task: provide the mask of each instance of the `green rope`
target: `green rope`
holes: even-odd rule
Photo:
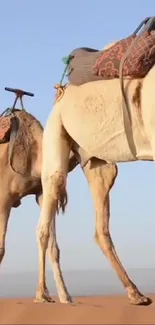
[[[60,85],[62,85],[63,80],[65,76],[68,66],[70,62],[73,57],[72,55],[69,55],[62,58],[63,63],[66,65],[66,66],[63,73],[60,81]]]

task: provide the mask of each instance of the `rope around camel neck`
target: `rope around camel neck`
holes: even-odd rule
[[[62,83],[64,79],[66,72],[70,62],[73,57],[72,55],[70,55],[63,57],[62,60],[65,65],[66,65],[60,81],[60,83],[55,85],[54,88],[57,90],[55,102],[60,100],[62,97],[64,93],[65,85],[62,85]]]
[[[73,57],[72,55],[69,55],[64,57],[63,56],[62,60],[65,65],[66,65],[63,73],[60,81],[60,84],[61,86],[64,79],[66,72],[71,60]]]

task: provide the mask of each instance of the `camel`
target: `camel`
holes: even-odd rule
[[[109,225],[109,192],[110,188],[113,184],[116,174],[116,164],[119,162],[129,162],[141,160],[146,160],[151,161],[155,160],[155,138],[154,134],[155,116],[155,99],[154,95],[155,67],[154,65],[143,79],[124,79],[125,92],[129,110],[128,111],[122,96],[119,79],[93,81],[77,86],[70,84],[66,84],[63,96],[55,102],[52,110],[46,122],[43,135],[43,140],[42,171],[41,175],[43,191],[43,196],[40,217],[37,230],[37,235],[39,254],[39,283],[36,300],[44,302],[45,260],[47,247],[51,254],[51,258],[54,275],[56,281],[59,300],[64,303],[70,302],[71,298],[66,288],[59,265],[59,251],[56,239],[56,231],[54,226],[56,213],[61,208],[65,210],[67,192],[66,187],[69,158],[70,153],[73,143],[82,149],[85,158],[82,166],[85,175],[89,183],[93,198],[96,212],[96,232],[95,237],[105,255],[111,263],[123,285],[127,292],[129,300],[132,304],[150,304],[150,299],[142,294],[128,276],[116,253],[110,236]],[[102,187],[104,183],[104,169],[105,163],[110,164],[113,172],[109,174],[106,189]],[[49,236],[51,240],[49,245]]]
[[[33,193],[36,197],[37,202],[39,205],[42,193],[41,178],[42,143],[43,128],[38,120],[34,118],[34,116],[22,110],[15,109],[12,114],[5,117],[0,117],[0,132],[4,131],[4,136],[0,144],[0,177],[1,181],[0,192],[0,264],[5,256],[5,241],[7,229],[11,208],[16,208],[20,206],[22,198]],[[14,120],[19,122],[19,127],[15,136],[13,127]]]

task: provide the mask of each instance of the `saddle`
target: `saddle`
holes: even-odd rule
[[[10,108],[8,108],[1,113],[0,118],[0,144],[3,143],[5,143],[10,141],[10,137],[12,125],[13,115],[14,112],[19,111],[19,109],[15,108],[16,104],[19,98],[21,105],[21,109],[25,111],[22,98],[25,95],[33,97],[34,95],[33,93],[18,89],[13,88],[5,87],[5,90],[11,92],[15,93],[15,99],[12,107]],[[17,129],[15,130],[17,133]],[[17,125],[15,126],[17,127]]]
[[[71,59],[68,65],[68,69],[67,73],[68,81],[72,84],[76,85],[80,85],[87,82],[105,79],[119,78],[119,74],[120,64],[126,54],[128,54],[124,62],[122,74],[123,77],[139,78],[143,78],[145,76],[155,63],[155,17],[150,18],[146,18],[137,28],[130,36],[117,42],[109,48],[101,51],[95,49],[83,47],[84,48],[78,48],[73,50],[70,55]],[[140,35],[136,34],[143,25],[145,25],[144,30]],[[147,24],[151,21],[150,25]]]

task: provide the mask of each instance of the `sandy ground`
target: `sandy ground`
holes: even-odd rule
[[[68,305],[60,304],[56,297],[56,303],[48,304],[35,304],[31,298],[27,299],[0,299],[0,324],[155,324],[155,300],[155,296],[150,296],[154,301],[150,306],[133,306],[129,305],[128,300],[126,296],[105,296],[103,297],[79,297],[74,299],[75,303],[74,305]]]

